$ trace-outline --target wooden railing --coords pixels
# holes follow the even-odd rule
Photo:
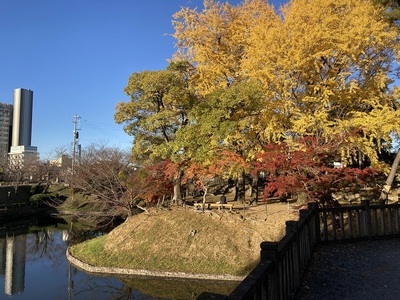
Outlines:
[[[369,201],[366,200],[361,202],[361,205],[355,206],[346,206],[334,208],[317,208],[320,216],[320,224],[317,229],[320,229],[320,242],[345,241],[350,241],[364,239],[373,239],[394,237],[400,235],[400,207],[399,203],[383,205],[370,205]]]
[[[300,286],[302,276],[311,258],[315,245],[319,243],[340,242],[395,237],[400,236],[400,207],[399,203],[387,205],[370,205],[370,201],[363,201],[357,206],[345,206],[333,208],[320,208],[314,203],[310,203],[307,210],[300,210],[299,221],[286,221],[286,235],[278,242],[262,242],[260,262],[226,299],[293,299]]]

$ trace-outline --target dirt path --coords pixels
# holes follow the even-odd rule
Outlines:
[[[279,202],[266,205],[260,202],[256,205],[244,205],[238,202],[227,202],[230,203],[234,203],[233,213],[240,216],[244,219],[257,225],[256,226],[260,228],[264,228],[264,240],[271,241],[279,241],[284,236],[286,229],[285,222],[289,220],[298,220],[298,210],[294,209],[293,205],[283,202]]]

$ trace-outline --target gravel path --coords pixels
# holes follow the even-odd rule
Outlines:
[[[376,299],[383,300],[400,299],[400,239],[366,241],[348,244],[335,244],[318,246],[315,250],[311,264],[303,279],[300,291],[295,299],[299,300],[304,299],[358,299]]]

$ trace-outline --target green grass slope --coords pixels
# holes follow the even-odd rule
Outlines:
[[[259,260],[261,242],[267,240],[271,241],[278,240],[283,236],[285,221],[289,219],[297,219],[296,215],[288,215],[284,209],[273,214],[266,217],[264,207],[260,206],[246,210],[238,209],[233,212],[213,210],[205,213],[188,208],[175,207],[170,210],[159,210],[153,209],[130,218],[125,222],[106,235],[71,247],[71,254],[81,260],[95,266],[128,268],[205,274],[227,274],[241,276],[248,274]]]

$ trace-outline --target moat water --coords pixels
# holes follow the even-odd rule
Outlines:
[[[102,233],[82,230],[74,230],[72,226],[58,219],[48,219],[40,221],[32,220],[23,224],[0,224],[0,299],[43,299],[55,299],[59,300],[66,299],[94,299],[98,300],[103,299],[193,299],[203,292],[207,291],[227,295],[235,288],[238,282],[216,282],[185,280],[171,280],[167,278],[157,278],[122,276],[97,276],[83,272],[70,264],[66,258],[66,250],[69,245],[91,238]]]

